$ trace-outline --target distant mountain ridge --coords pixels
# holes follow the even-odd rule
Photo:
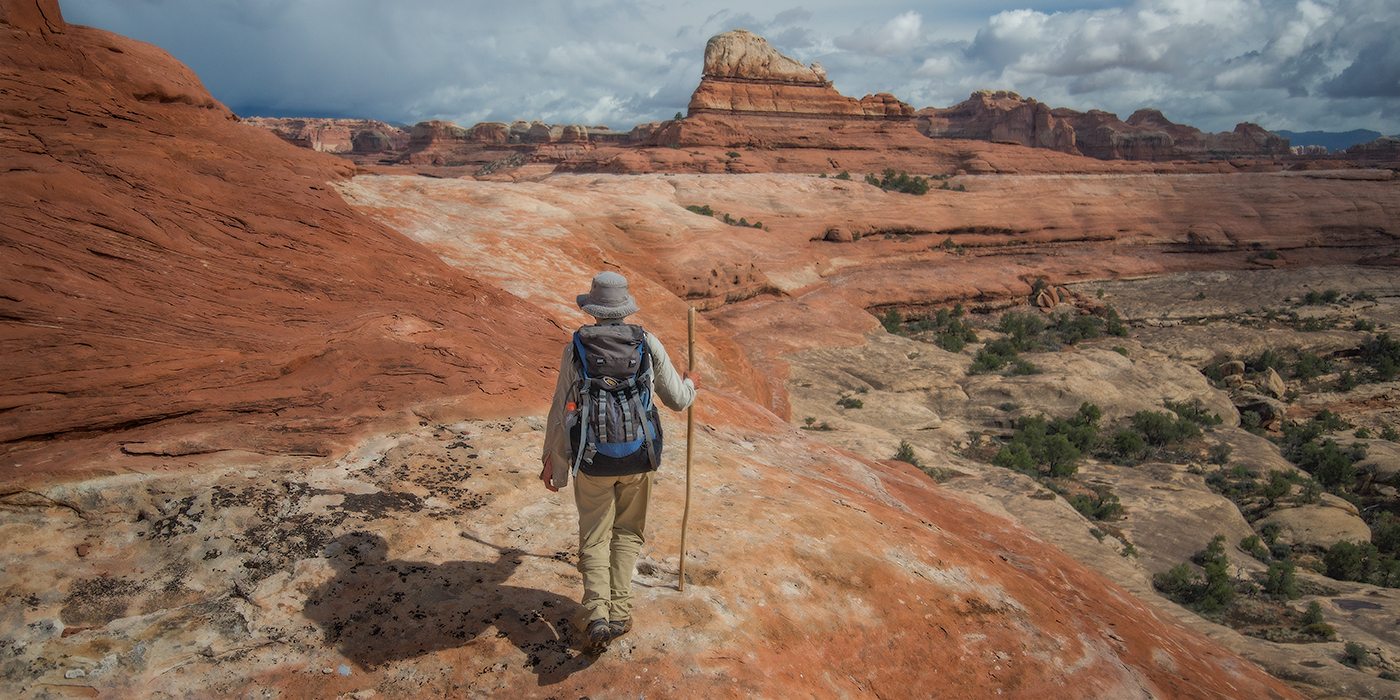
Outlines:
[[[1363,129],[1358,129],[1345,132],[1310,131],[1306,132],[1294,132],[1282,130],[1276,130],[1272,132],[1289,140],[1291,146],[1295,147],[1312,145],[1325,146],[1331,151],[1343,150],[1354,145],[1373,141],[1384,136],[1379,132]]]

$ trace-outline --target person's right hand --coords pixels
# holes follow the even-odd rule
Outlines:
[[[683,374],[683,379],[690,379],[697,392],[702,387],[701,379],[701,374],[697,371],[685,371]]]
[[[547,458],[543,461],[543,466],[539,478],[550,492],[556,492],[560,489],[552,484],[553,469],[551,460]]]

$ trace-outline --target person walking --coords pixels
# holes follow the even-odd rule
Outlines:
[[[565,349],[547,422],[540,479],[551,492],[568,486],[572,475],[579,527],[579,569],[583,579],[582,610],[575,621],[586,637],[584,652],[595,655],[632,628],[632,578],[638,553],[645,540],[646,515],[654,474],[661,456],[661,427],[651,400],[653,395],[674,412],[690,407],[701,384],[700,373],[688,371],[682,376],[675,370],[660,340],[625,319],[639,311],[623,275],[608,270],[593,276],[590,291],[577,297],[578,307],[595,318],[595,324],[581,327]]]

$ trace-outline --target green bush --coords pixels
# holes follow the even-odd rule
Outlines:
[[[1075,416],[1068,419],[1058,418],[1052,421],[1043,416],[1024,416],[1018,419],[1016,429],[1010,442],[1002,448],[993,460],[992,464],[1034,475],[1042,471],[1054,478],[1066,478],[1074,475],[1078,468],[1078,461],[1083,453],[1090,452],[1097,446],[1099,429],[1097,423],[1103,412],[1095,405],[1084,401]]]
[[[1241,540],[1239,544],[1240,549],[1247,552],[1252,556],[1262,562],[1268,562],[1270,558],[1270,554],[1268,549],[1261,540],[1258,534],[1254,534]]]
[[[1005,337],[991,342],[979,349],[969,370],[969,374],[989,374],[999,371],[1017,359],[1018,355],[1014,343]]]
[[[1280,373],[1286,369],[1286,362],[1284,358],[1272,349],[1266,349],[1258,357],[1251,361],[1247,362],[1247,369],[1251,372],[1263,372],[1271,368]]]
[[[1358,543],[1342,541],[1329,548],[1324,557],[1325,572],[1328,577],[1344,581],[1366,581],[1376,568],[1378,551],[1370,542]]]
[[[1168,400],[1164,402],[1165,407],[1174,412],[1180,417],[1203,427],[1222,424],[1223,420],[1219,414],[1210,414],[1206,412],[1204,405],[1199,399],[1194,399],[1190,402],[1173,402]]]
[[[1188,419],[1168,414],[1143,410],[1133,415],[1130,420],[1134,429],[1140,433],[1149,445],[1160,447],[1195,438],[1200,436],[1200,431],[1196,424]]]
[[[902,329],[903,319],[901,312],[897,309],[891,307],[881,318],[881,322],[886,331],[891,334],[902,335],[903,333]]]
[[[1296,582],[1295,567],[1290,561],[1276,561],[1271,563],[1267,572],[1264,587],[1265,594],[1279,598],[1290,600],[1297,599],[1299,595]]]
[[[1359,668],[1371,665],[1370,654],[1364,646],[1356,642],[1347,642],[1344,647],[1343,661],[1347,664]]]
[[[1205,576],[1201,577],[1186,563],[1179,564],[1167,572],[1155,574],[1153,578],[1154,587],[1174,601],[1192,608],[1203,614],[1212,614],[1220,611],[1234,598],[1235,593],[1228,576],[1229,564],[1224,549],[1224,535],[1213,538],[1205,550],[1197,553],[1194,558],[1204,567]]]
[[[836,401],[837,405],[845,408],[856,409],[863,408],[863,401],[854,397],[842,396]]]
[[[1262,487],[1260,494],[1271,506],[1280,498],[1290,493],[1292,489],[1293,483],[1285,472],[1278,470],[1271,470],[1269,481]]]
[[[1225,550],[1225,535],[1216,535],[1203,552],[1198,553],[1197,557],[1205,571],[1205,588],[1197,605],[1202,612],[1211,612],[1218,611],[1234,597],[1235,593],[1229,579],[1229,563]]]
[[[1400,341],[1391,340],[1389,333],[1383,333],[1361,346],[1361,359],[1371,367],[1373,374],[1373,380],[1379,382],[1393,381],[1400,372]]]
[[[1308,608],[1300,619],[1300,624],[1304,633],[1323,639],[1330,639],[1335,637],[1335,629],[1325,622],[1319,602],[1315,600],[1310,603]]]
[[[1115,433],[1109,444],[1110,450],[1112,454],[1123,459],[1135,462],[1144,458],[1147,447],[1146,442],[1140,434],[1130,429],[1124,429]]]
[[[1073,507],[1086,517],[1096,521],[1115,520],[1122,516],[1124,510],[1118,497],[1105,487],[1099,486],[1094,488],[1095,495],[1079,494],[1072,496],[1067,500]]]
[[[866,176],[866,182],[887,191],[892,191],[910,194],[921,195],[926,194],[930,188],[929,180],[917,176],[911,177],[905,172],[901,171],[897,173],[893,168],[886,168],[883,172],[883,179],[872,174]]]
[[[1305,381],[1314,379],[1331,370],[1330,364],[1316,354],[1310,353],[1302,353],[1295,364],[1293,370],[1293,377]]]
[[[894,460],[904,462],[912,465],[916,467],[921,467],[920,463],[916,458],[913,446],[906,440],[902,440],[899,448],[893,458]]]

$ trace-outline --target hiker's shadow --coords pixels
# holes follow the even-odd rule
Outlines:
[[[386,559],[387,543],[377,534],[358,532],[340,536],[326,547],[323,554],[339,572],[336,577],[310,594],[303,613],[321,628],[325,642],[365,669],[450,648],[464,647],[486,631],[507,639],[528,656],[525,666],[540,676],[540,685],[555,683],[593,663],[591,658],[579,652],[578,634],[570,635],[571,621],[580,604],[551,592],[503,584],[523,561],[524,551],[502,548],[494,562],[455,561],[440,564]]]

